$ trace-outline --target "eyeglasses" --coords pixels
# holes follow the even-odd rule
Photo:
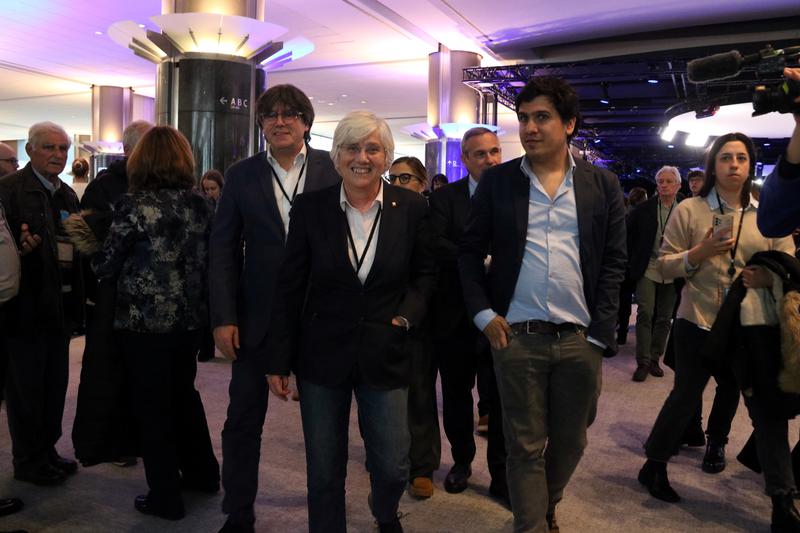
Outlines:
[[[12,158],[14,157],[10,158],[0,158],[0,161],[5,161],[9,162],[14,165],[17,165],[19,162],[20,161],[16,158]]]
[[[277,121],[279,117],[282,117],[283,121],[287,123],[291,123],[303,117],[303,113],[298,111],[286,110],[288,111],[275,112],[275,111],[265,114],[260,115],[261,120],[266,122],[273,123]]]
[[[340,148],[344,150],[349,156],[354,157],[358,156],[362,151],[366,152],[367,156],[376,156],[385,151],[383,147],[377,144],[369,144],[365,146],[358,144],[349,144],[347,145],[340,145]]]
[[[398,181],[402,184],[408,184],[412,179],[416,179],[421,183],[425,183],[422,179],[415,175],[406,173],[401,174],[397,175],[390,174],[389,176],[390,182]]]

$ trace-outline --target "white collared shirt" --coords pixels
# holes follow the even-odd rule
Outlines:
[[[267,161],[274,171],[278,178],[276,181],[272,173],[268,169],[268,176],[273,185],[273,189],[279,211],[285,230],[285,234],[288,234],[289,226],[289,217],[292,203],[283,195],[278,180],[290,199],[297,185],[297,194],[303,193],[307,172],[307,165],[300,176],[300,172],[307,160],[307,148],[304,142],[301,150],[295,157],[292,167],[287,172],[271,154],[271,148],[267,148]]]
[[[340,189],[340,205],[345,214],[358,256],[362,255],[377,215],[379,207],[383,207],[383,184],[381,179],[380,188],[377,195],[369,209],[363,213],[351,205],[346,196],[343,183]],[[363,285],[371,269],[374,260],[377,247],[380,227],[380,219],[375,226],[373,236],[357,275]],[[354,254],[348,238],[346,242],[349,257],[355,271],[358,259]]]

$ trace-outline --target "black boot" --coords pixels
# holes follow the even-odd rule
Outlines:
[[[667,475],[666,463],[654,461],[648,459],[641,469],[638,475],[638,481],[647,488],[650,494],[654,497],[660,500],[671,503],[675,503],[680,501],[680,497],[670,485]]]
[[[708,442],[701,468],[705,473],[715,474],[721,472],[725,469],[726,465],[725,450],[725,445],[711,441]]]
[[[790,492],[785,494],[778,494],[771,497],[773,506],[772,512],[771,533],[800,533],[800,514],[794,505],[793,495]]]

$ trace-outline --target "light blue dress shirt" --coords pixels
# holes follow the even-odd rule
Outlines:
[[[506,320],[509,324],[531,320],[540,320],[558,323],[574,323],[585,327],[589,325],[591,318],[584,296],[582,271],[580,261],[577,210],[573,184],[574,159],[569,153],[569,167],[554,199],[549,197],[524,156],[520,168],[530,181],[527,238],[521,268]],[[476,314],[474,321],[481,332],[497,314],[491,309],[485,309]]]
[[[474,194],[478,185],[478,182],[473,178],[471,174],[470,173],[468,183],[469,189],[469,191],[470,199]]]

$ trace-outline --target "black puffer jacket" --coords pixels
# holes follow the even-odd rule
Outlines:
[[[742,326],[740,320],[741,304],[747,292],[740,275],[734,282],[722,305],[703,349],[704,355],[719,362],[731,366],[740,388],[745,396],[756,398],[777,418],[792,418],[800,413],[800,395],[784,392],[779,385],[779,376],[785,368],[786,362],[781,350],[781,328],[777,326]],[[759,265],[766,268],[779,276],[783,283],[784,295],[800,290],[800,261],[788,254],[776,251],[754,253],[747,266]]]

